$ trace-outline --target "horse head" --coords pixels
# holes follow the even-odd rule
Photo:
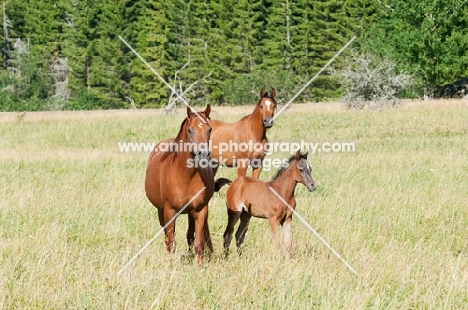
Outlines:
[[[191,108],[187,106],[187,116],[185,124],[183,130],[185,130],[184,134],[186,135],[186,142],[190,143],[192,144],[190,148],[192,155],[196,156],[199,159],[210,159],[209,142],[210,138],[211,128],[208,124],[209,116],[211,109],[210,105],[208,104],[203,112],[192,112]]]
[[[275,111],[277,104],[275,100],[275,90],[272,88],[270,92],[264,92],[263,88],[260,92],[260,99],[258,105],[259,106],[261,115],[262,115],[263,125],[266,128],[271,128],[273,125],[273,119]]]
[[[307,158],[308,152],[307,152],[303,155],[301,155],[300,151],[297,151],[295,157],[296,167],[294,175],[296,182],[301,183],[305,185],[309,192],[313,192],[316,188],[317,185],[311,176],[311,168],[307,160]]]

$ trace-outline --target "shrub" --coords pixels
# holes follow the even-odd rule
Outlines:
[[[72,110],[86,110],[101,109],[103,104],[100,98],[97,97],[92,95],[91,93],[86,91],[82,91],[74,98],[69,99],[67,103],[67,109]]]
[[[374,108],[394,107],[398,102],[398,95],[407,88],[411,86],[413,76],[395,71],[396,63],[388,59],[380,59],[370,54],[359,54],[353,56],[349,65],[344,69],[335,73],[341,78],[345,93],[341,100],[348,108],[354,108],[361,109],[365,107]]]

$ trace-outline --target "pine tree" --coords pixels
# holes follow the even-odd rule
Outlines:
[[[168,17],[168,2],[163,2],[155,0],[147,0],[145,8],[138,20],[140,27],[134,47],[137,51],[151,66],[155,70],[167,81],[170,74],[166,65],[168,61],[167,45],[168,41],[167,31]],[[136,105],[150,107],[160,106],[165,103],[171,91],[166,87],[150,69],[145,66],[142,61],[133,55],[132,66],[132,75],[130,83],[131,88],[130,95],[135,101]]]
[[[344,19],[345,13],[342,9],[344,1],[338,0],[331,1],[317,0],[311,1],[299,1],[294,8],[294,31],[292,37],[292,42],[294,53],[294,62],[293,67],[296,74],[307,79],[316,74],[336,53],[353,35],[352,31],[345,26]],[[335,98],[339,95],[339,90],[338,83],[332,79],[328,73],[324,71],[304,93],[304,97],[314,101]],[[339,66],[340,59],[336,59],[334,65]]]
[[[2,60],[2,70],[6,70],[13,56],[13,48],[12,44],[14,39],[11,37],[10,33],[13,25],[6,12],[6,6],[3,0],[2,7],[2,41],[1,46]]]
[[[361,0],[346,0],[342,9],[345,12],[346,16],[342,18],[342,21],[347,28],[354,32],[357,37],[356,41],[352,43],[355,49],[357,46],[361,46],[361,42],[366,40],[369,36],[368,31],[370,29],[374,26],[378,16],[379,8],[379,2],[375,1]]]
[[[28,5],[26,6],[23,31],[27,36],[31,49],[31,53],[49,57],[59,55],[62,49],[64,26],[61,22],[62,18],[62,11],[57,3],[45,0],[37,0],[35,1],[29,1]]]
[[[46,53],[45,57],[40,53],[42,45],[46,51],[48,41],[41,42],[37,39],[40,32],[37,28],[33,33],[30,28],[30,23],[28,19],[28,13],[34,11],[35,6],[30,7],[26,1],[19,0],[11,3],[3,3],[2,7],[4,22],[3,43],[2,48],[4,68],[0,74],[0,78],[2,86],[1,96],[3,109],[10,110],[42,110],[46,108],[46,101],[53,89],[53,84],[49,72],[48,62],[50,58],[50,53]],[[51,27],[49,37],[57,37],[57,33],[53,32]],[[31,38],[35,38],[36,44],[31,45]]]
[[[273,0],[268,12],[266,30],[266,34],[264,40],[264,52],[262,64],[262,67],[267,70],[283,70],[288,72],[292,72],[292,64],[293,60],[292,49],[293,21],[292,13],[294,4],[291,0]]]
[[[231,65],[235,74],[243,74],[248,73],[256,67],[260,65],[263,58],[261,46],[263,37],[263,33],[265,20],[262,14],[263,2],[259,0],[252,2],[245,0],[236,1],[231,7],[232,11],[231,19],[226,21],[225,29],[226,33],[227,41],[231,49],[232,56],[231,61]]]
[[[292,8],[292,22],[294,26],[291,32],[291,48],[293,51],[293,68],[296,74],[306,74],[308,68],[312,67],[314,64],[314,60],[317,56],[317,51],[312,48],[314,38],[317,34],[318,30],[316,27],[317,23],[315,22],[316,14],[314,14],[314,6],[307,0],[299,0]]]
[[[211,27],[211,17],[213,13],[209,1],[191,0],[187,2],[186,11],[184,12],[185,22],[181,31],[182,35],[181,39],[182,57],[179,61],[179,68],[190,59],[190,64],[180,75],[181,78],[187,85],[201,79],[209,72],[210,61],[208,61],[209,49],[212,42],[209,41],[209,34]],[[194,95],[192,99],[202,98],[208,94],[207,89],[200,87]]]
[[[126,94],[124,77],[126,73],[128,62],[127,58],[123,54],[121,41],[117,37],[122,31],[122,26],[127,23],[123,18],[123,13],[125,4],[123,0],[108,0],[102,2],[102,6],[97,15],[98,23],[94,30],[94,38],[90,43],[87,53],[91,60],[89,68],[89,79],[91,86],[90,92],[103,101],[103,108],[116,108],[124,106],[124,98]]]
[[[92,57],[89,52],[90,42],[96,39],[96,33],[95,28],[99,22],[97,16],[98,11],[100,8],[93,5],[95,1],[89,0],[88,1],[70,2],[61,4],[64,14],[63,22],[64,24],[64,42],[62,51],[64,56],[68,58],[71,71],[69,81],[69,87],[72,93],[72,97],[77,97],[80,99],[90,91],[92,86],[91,79],[91,69]],[[69,105],[73,107],[72,101]],[[91,107],[82,107],[85,108],[93,108]]]
[[[217,25],[218,29],[215,29],[218,37],[218,43],[212,53],[217,61],[216,62],[219,66],[219,71],[215,70],[214,74],[219,76],[226,81],[234,79],[236,75],[235,64],[241,56],[238,55],[235,45],[233,41],[234,36],[233,31],[235,30],[231,28],[231,22],[234,17],[234,7],[237,1],[229,0],[221,0],[219,6],[214,8],[218,18]]]

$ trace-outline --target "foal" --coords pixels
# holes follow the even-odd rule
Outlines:
[[[237,249],[239,254],[249,223],[251,217],[268,218],[271,227],[277,251],[281,249],[280,238],[278,235],[278,225],[282,225],[286,253],[289,255],[291,247],[291,238],[292,210],[272,192],[271,188],[277,193],[294,209],[296,205],[294,194],[297,183],[301,183],[305,185],[310,193],[316,189],[316,184],[311,176],[311,168],[307,161],[307,153],[302,156],[298,150],[295,155],[289,159],[288,165],[282,168],[274,179],[268,182],[264,182],[253,178],[244,176],[236,178],[229,187],[226,194],[226,200],[228,215],[228,222],[226,230],[224,234],[224,247],[226,256],[229,252],[229,249],[235,225],[240,218],[241,222],[236,233]]]

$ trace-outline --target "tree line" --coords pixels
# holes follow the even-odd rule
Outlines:
[[[401,96],[431,96],[437,86],[465,77],[468,73],[468,0],[251,0],[39,0],[2,0],[2,65],[0,69],[0,110],[32,110],[129,108],[131,103],[138,107],[160,107],[168,102],[171,92],[119,38],[126,40],[163,78],[180,91],[197,82],[185,95],[193,103],[202,102],[239,104],[255,102],[260,88],[276,87],[284,100],[289,99],[347,42],[356,34],[357,39],[349,49],[333,63],[334,69],[343,67],[353,60],[352,54],[365,51],[383,59],[391,59],[397,63],[395,70],[412,74],[415,82],[413,89]],[[299,101],[316,101],[337,99],[342,95],[344,86],[332,71],[326,71],[299,97]]]

